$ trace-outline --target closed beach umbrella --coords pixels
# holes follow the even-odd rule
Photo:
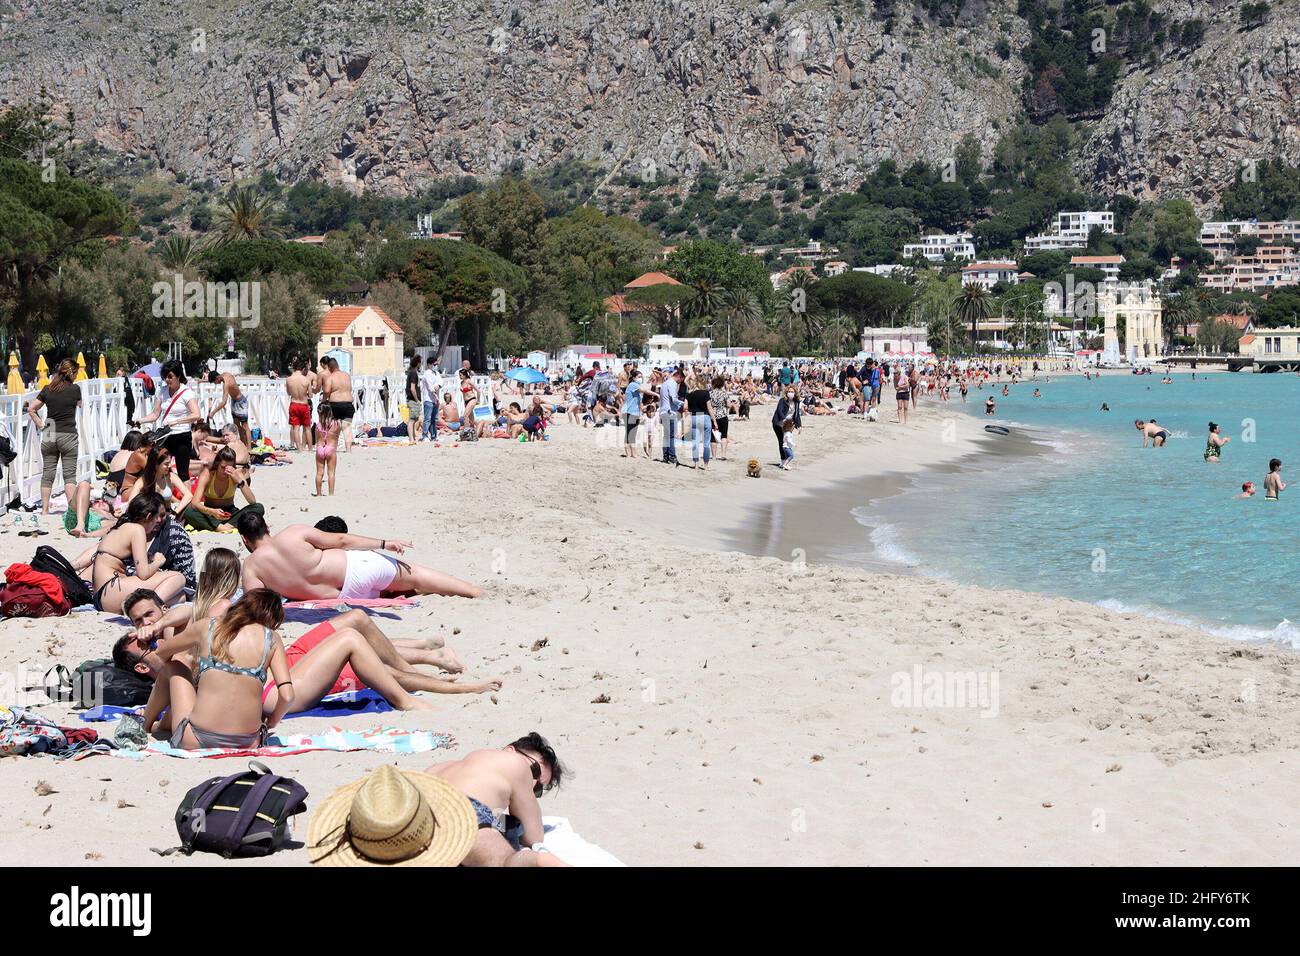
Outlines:
[[[19,363],[16,353],[11,353],[9,360],[9,367],[6,388],[8,394],[21,394],[25,391],[22,378],[19,372]]]
[[[37,389],[44,389],[49,383],[48,365],[43,355],[39,355],[37,365]]]
[[[102,379],[106,379],[108,376],[107,372],[106,359],[105,355],[101,353],[98,364],[98,378]]]
[[[78,370],[75,379],[78,382],[87,380],[88,376],[86,372],[86,365],[84,355],[84,353],[79,352],[77,359]]]
[[[512,369],[505,373],[504,377],[523,384],[538,384],[546,381],[546,376],[537,370],[527,366],[521,366]]]

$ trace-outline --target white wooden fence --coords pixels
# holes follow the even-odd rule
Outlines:
[[[95,479],[95,461],[106,452],[118,450],[128,429],[124,382],[119,378],[85,380],[79,383],[83,401],[77,416],[80,445],[76,481]],[[41,435],[26,412],[29,403],[37,398],[36,390],[22,394],[0,395],[0,433],[9,438],[17,455],[0,482],[7,502],[17,492],[27,504],[39,500],[42,469]],[[239,379],[240,389],[249,398],[250,428],[260,429],[278,446],[289,441],[288,398],[283,381],[260,378]],[[399,420],[400,403],[404,400],[404,378],[393,374],[384,376],[353,376],[357,424],[389,425]],[[146,396],[142,381],[132,378],[130,382],[135,401],[135,420],[154,411],[160,401],[166,401],[157,382],[154,397]],[[190,387],[196,393],[205,418],[220,401],[222,386],[190,380]],[[231,422],[229,401],[224,409],[210,420],[215,429]],[[63,491],[63,477],[56,474],[54,493]],[[386,380],[388,385],[386,403],[383,388]]]

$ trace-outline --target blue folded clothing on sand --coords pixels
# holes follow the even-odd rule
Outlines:
[[[302,717],[315,717],[334,718],[356,714],[382,713],[394,710],[393,706],[375,690],[367,689],[327,695],[316,707],[309,710],[286,715],[284,719],[292,719]],[[82,713],[79,718],[84,722],[115,721],[123,714],[133,712],[136,708],[108,705],[100,705]]]
[[[375,690],[368,688],[363,690],[344,692],[326,696],[316,707],[309,710],[286,715],[285,719],[305,717],[321,717],[330,718],[354,714],[381,713],[394,710],[393,706]]]

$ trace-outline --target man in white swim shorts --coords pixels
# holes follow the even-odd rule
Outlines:
[[[482,595],[482,588],[453,576],[413,563],[397,560],[382,551],[400,555],[411,545],[407,541],[379,539],[343,532],[330,532],[306,525],[290,525],[272,536],[263,516],[246,511],[235,524],[250,554],[242,566],[243,589],[270,588],[289,600],[344,599],[368,599],[386,595],[399,596],[433,594],[474,598]]]

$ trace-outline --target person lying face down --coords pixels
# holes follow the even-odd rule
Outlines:
[[[303,525],[291,525],[272,536],[263,515],[245,512],[235,523],[250,554],[243,564],[244,588],[270,587],[293,601],[330,598],[359,599],[430,594],[477,598],[483,589],[447,574],[416,564],[396,560],[384,552],[401,555],[410,544],[405,541],[373,538],[347,533],[331,533]]]

